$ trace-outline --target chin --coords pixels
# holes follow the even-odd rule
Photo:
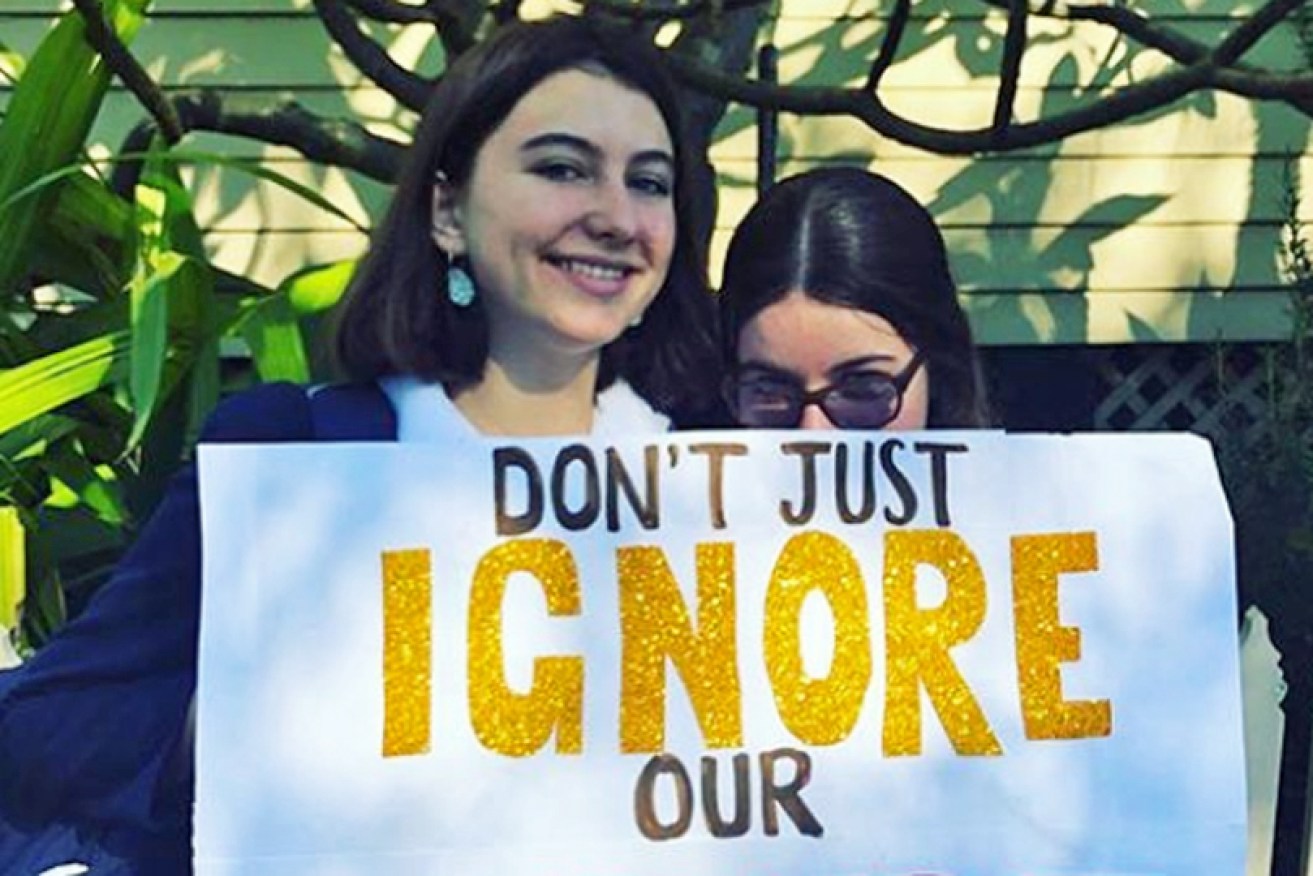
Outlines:
[[[555,333],[559,339],[559,344],[562,349],[574,354],[584,354],[599,353],[605,347],[618,339],[623,333],[624,328],[614,330],[570,331],[562,331],[558,329]]]

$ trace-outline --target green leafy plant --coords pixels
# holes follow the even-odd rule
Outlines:
[[[167,479],[189,452],[203,420],[218,399],[225,370],[219,347],[225,338],[240,338],[250,350],[254,374],[228,374],[226,380],[281,379],[307,381],[313,377],[303,322],[331,307],[351,276],[350,262],[303,270],[272,290],[211,265],[181,166],[211,163],[255,174],[341,217],[341,211],[307,188],[249,162],[196,152],[155,139],[144,153],[117,155],[115,162],[131,163],[138,179],[126,197],[115,192],[85,155],[86,139],[108,88],[109,75],[99,53],[87,42],[82,15],[66,13],[26,63],[6,52],[3,70],[18,81],[0,128],[0,403],[0,635],[10,635],[20,655],[38,647],[100,583],[162,494]],[[129,42],[145,19],[147,0],[106,2],[104,16],[122,42]]]

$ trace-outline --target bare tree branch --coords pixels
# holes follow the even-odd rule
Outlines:
[[[1283,100],[1302,109],[1313,117],[1313,76],[1294,74],[1259,72],[1230,68],[1216,72],[1217,88],[1245,97],[1262,100]]]
[[[519,18],[520,10],[523,4],[523,0],[500,0],[491,4],[490,12],[494,21],[499,27]]]
[[[1194,67],[1171,72],[1131,86],[1086,105],[1035,122],[1016,124],[997,134],[991,129],[968,131],[946,131],[904,121],[886,112],[882,113],[894,139],[948,154],[969,154],[987,151],[1002,152],[1053,143],[1074,135],[1116,124],[1170,104],[1193,92],[1210,86],[1212,69],[1207,67]],[[865,113],[863,117],[877,120],[881,117]]]
[[[1036,13],[1062,20],[1095,22],[1111,28],[1142,45],[1160,52],[1169,58],[1184,65],[1195,65],[1214,57],[1212,48],[1173,29],[1164,26],[1125,6],[1070,4],[1054,9],[1055,4],[1048,3]],[[1219,89],[1247,97],[1284,102],[1307,115],[1313,116],[1313,100],[1302,94],[1299,78],[1264,70],[1238,61],[1238,57],[1230,63],[1218,66],[1214,74]],[[1011,0],[981,0],[993,8],[1006,9]],[[1262,36],[1250,30],[1244,38],[1255,41]],[[1265,32],[1273,26],[1273,21],[1264,21]]]
[[[1011,123],[1027,36],[1028,0],[1010,0],[1010,9],[1000,68],[1000,82],[997,94],[992,126],[997,135],[1002,136]]]
[[[387,183],[395,181],[408,144],[378,136],[354,121],[321,117],[304,108],[287,94],[272,102],[267,97],[246,96],[211,88],[174,92],[169,99],[172,107],[189,130],[221,133],[292,148],[312,161],[356,171],[372,179]]]
[[[771,0],[699,0],[671,5],[659,5],[635,4],[619,0],[580,0],[586,11],[603,12],[618,18],[639,22],[661,22],[692,19],[708,14],[719,14],[768,5]]]
[[[1009,13],[992,124],[984,129],[954,130],[923,124],[890,111],[876,92],[884,75],[894,62],[912,11],[911,0],[896,0],[882,42],[862,88],[797,86],[766,83],[741,76],[740,52],[715,52],[718,16],[721,12],[754,10],[760,16],[769,0],[670,0],[664,3],[633,3],[622,0],[581,0],[584,10],[612,15],[645,25],[684,19],[694,25],[667,54],[678,78],[715,104],[729,99],[755,107],[809,115],[850,115],[876,132],[913,147],[948,154],[1006,151],[1041,145],[1157,110],[1198,90],[1215,89],[1253,99],[1283,101],[1313,116],[1313,74],[1278,73],[1240,64],[1240,57],[1304,0],[1271,0],[1212,48],[1123,5],[1046,2],[1032,11],[1026,0],[981,0]],[[1012,122],[1028,30],[1029,14],[1103,24],[1149,48],[1160,51],[1183,66],[1046,118],[1024,123]],[[187,104],[206,130],[220,130],[288,145],[315,159],[356,169],[376,179],[392,179],[403,144],[382,140],[349,123],[319,119],[291,103],[281,103],[267,114],[228,105],[204,113],[194,95]],[[313,0],[333,39],[363,72],[408,107],[420,110],[433,83],[399,67],[362,31],[344,3],[375,20],[391,22],[439,21],[444,16],[458,16],[471,41],[478,25],[469,18],[472,0],[429,0],[422,6],[399,0]],[[475,4],[495,20],[518,16],[519,0],[500,0],[493,8]],[[216,107],[208,94],[203,106]]]
[[[1241,86],[1254,96],[1265,96],[1279,90],[1301,96],[1313,90],[1313,76],[1239,77],[1234,70],[1222,76],[1213,65],[1202,64],[1165,73],[1079,107],[1033,122],[1015,124],[998,134],[993,128],[956,130],[924,125],[890,112],[876,96],[855,88],[782,86],[727,75],[713,67],[690,58],[672,57],[672,66],[678,77],[693,87],[712,91],[746,104],[806,115],[849,115],[865,123],[871,129],[898,142],[939,154],[958,155],[1008,151],[1049,144],[1080,133],[1112,125],[1169,105],[1198,90]]]
[[[100,0],[74,0],[74,4],[85,22],[87,39],[105,61],[107,66],[137,98],[156,121],[160,132],[171,145],[178,142],[185,134],[182,124],[158,86],[121,41],[116,33],[106,22]]]
[[[1196,63],[1209,55],[1214,49],[1171,28],[1164,26],[1132,8],[1124,5],[1073,3],[1065,4],[1047,3],[1033,14],[1065,21],[1087,21],[1102,24],[1143,45],[1161,52],[1170,58],[1184,64]],[[986,6],[1010,12],[1012,0],[981,0]],[[1225,62],[1214,56],[1214,60],[1225,66],[1232,66],[1235,59]],[[1265,23],[1260,37],[1271,27],[1271,23]],[[1251,46],[1252,42],[1244,46],[1245,51]],[[1242,35],[1245,40],[1253,37]],[[1296,0],[1296,6],[1304,0]]]
[[[364,74],[405,106],[416,111],[422,111],[433,83],[400,66],[388,56],[387,52],[361,30],[358,23],[340,0],[314,0],[314,5],[329,34],[347,57]]]
[[[864,86],[867,91],[874,92],[885,74],[894,61],[911,12],[911,0],[897,0],[896,6],[889,18],[879,51],[870,69]]]
[[[1297,8],[1303,4],[1306,0],[1271,0],[1266,5],[1243,22],[1217,46],[1211,54],[1212,60],[1220,66],[1230,66],[1273,28]]]
[[[768,8],[766,3],[752,2],[740,3],[733,0],[714,0],[698,4],[705,12],[688,20],[681,26],[678,36],[665,53],[666,58],[688,57],[712,66],[728,75],[739,77],[747,76],[752,67],[758,36]],[[709,247],[714,230],[719,198],[715,169],[707,158],[715,131],[725,112],[729,96],[712,91],[686,87],[681,96],[686,130],[689,134],[694,167],[691,182],[698,195],[693,216],[693,235],[703,247]],[[654,37],[659,23],[634,20],[634,24]]]
[[[714,19],[718,8],[760,18],[768,0],[673,0],[666,4],[633,5],[619,0],[583,0],[586,9],[622,15],[638,24],[688,18],[691,25],[667,54],[677,78],[709,102],[706,115],[725,101],[804,115],[851,116],[881,135],[916,148],[953,155],[1008,151],[1046,144],[1158,110],[1198,90],[1215,89],[1252,99],[1283,101],[1313,117],[1313,74],[1273,72],[1237,63],[1246,52],[1301,0],[1272,0],[1213,49],[1124,6],[1047,3],[1032,11],[1024,0],[981,0],[1010,13],[1000,72],[1000,86],[991,126],[979,129],[949,129],[923,124],[889,110],[876,91],[885,73],[894,62],[912,10],[911,0],[896,0],[879,50],[862,88],[780,85],[747,78],[738,49],[728,50]],[[1013,124],[1014,103],[1026,42],[1028,14],[1101,23],[1177,61],[1182,67],[1129,86],[1050,117]],[[384,183],[395,178],[406,144],[373,135],[355,122],[317,117],[286,96],[273,104],[206,88],[158,98],[151,112],[157,126],[174,117],[177,131],[206,130],[289,146],[312,160],[351,169]],[[400,67],[362,32],[349,7],[382,22],[436,21],[442,15],[467,14],[472,3],[494,19],[518,14],[519,0],[500,0],[493,9],[476,0],[429,0],[423,7],[398,0],[313,0],[333,38],[364,73],[411,108],[421,108],[433,83]],[[74,0],[83,11],[100,0]],[[159,94],[159,88],[147,80],[150,87],[138,94]],[[478,28],[463,20],[471,39]]]
[[[375,21],[396,24],[436,23],[435,13],[429,8],[429,4],[418,6],[396,0],[348,0],[349,4],[361,14]]]
[[[1140,13],[1126,6],[1082,5],[1068,5],[1065,18],[1074,21],[1091,21],[1109,26],[1145,46],[1156,50],[1181,63],[1194,63],[1205,57],[1209,50],[1207,46],[1175,31],[1153,22]]]
[[[437,28],[439,38],[449,59],[457,57],[475,45],[481,23],[486,15],[493,14],[495,21],[495,11],[489,9],[490,3],[485,0],[426,0],[426,5]],[[518,3],[512,13],[518,18]]]

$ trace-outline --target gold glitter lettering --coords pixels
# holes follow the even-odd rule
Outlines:
[[[535,658],[531,691],[519,694],[506,684],[502,635],[502,605],[509,576],[520,571],[533,575],[542,584],[550,616],[577,615],[582,604],[577,570],[572,556],[564,543],[549,539],[526,539],[506,542],[490,550],[479,563],[471,589],[468,618],[468,680],[471,724],[478,739],[487,749],[508,756],[523,757],[539,751],[555,731],[557,754],[579,754],[582,749],[582,715],[584,664],[579,656],[552,656]]]
[[[1012,542],[1013,589],[1018,678],[1025,731],[1028,739],[1068,739],[1110,736],[1112,729],[1111,703],[1107,699],[1067,701],[1063,699],[1060,663],[1078,661],[1082,652],[1080,629],[1059,624],[1058,575],[1067,572],[1086,572],[1098,570],[1097,542],[1093,531],[1014,536]]]
[[[384,551],[381,556],[383,592],[383,682],[384,718],[382,754],[385,758],[422,754],[430,751],[431,688],[431,563],[428,549]]]
[[[673,662],[686,689],[706,745],[713,748],[742,746],[740,686],[736,648],[735,567],[732,543],[704,543],[696,546],[698,588],[697,631],[693,630],[681,592],[661,548],[645,546],[620,548],[617,553],[622,663],[620,715],[620,744],[622,752],[660,752],[665,746],[666,660]]]
[[[858,718],[871,677],[871,645],[865,587],[857,561],[846,544],[831,534],[817,532],[802,532],[789,539],[777,560],[767,587],[763,645],[766,665],[780,719],[796,738],[810,745],[829,745],[842,741],[850,734]],[[818,590],[829,603],[834,620],[834,650],[828,676],[817,679],[808,676],[803,665],[800,626],[801,610],[808,593]]]
[[[970,639],[979,629],[986,615],[987,599],[985,580],[975,556],[958,534],[947,530],[903,530],[886,532],[884,582],[887,653],[883,749],[886,756],[918,755],[922,746],[920,687],[924,686],[956,752],[961,755],[1002,755],[1002,750],[971,690],[948,654],[948,649]],[[943,575],[948,591],[942,604],[932,609],[920,609],[917,603],[916,571],[919,564],[931,565]]]

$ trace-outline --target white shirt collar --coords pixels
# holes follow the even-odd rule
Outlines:
[[[440,383],[424,383],[413,376],[391,376],[380,379],[379,383],[393,407],[397,421],[397,441],[402,442],[441,442],[462,441],[480,437],[478,432],[453,405]],[[618,381],[597,397],[592,435],[612,437],[629,433],[665,432],[671,428],[669,419],[653,409],[626,383]]]

